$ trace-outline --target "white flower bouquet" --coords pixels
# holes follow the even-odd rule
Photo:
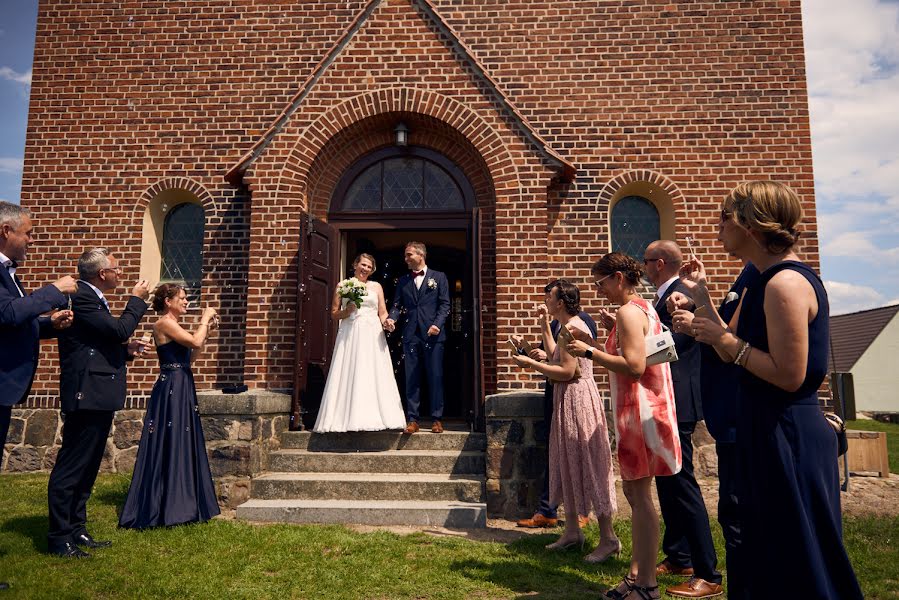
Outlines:
[[[355,277],[352,277],[347,279],[340,281],[338,285],[338,293],[340,297],[354,303],[357,308],[361,308],[362,300],[367,294],[367,289],[366,284]]]

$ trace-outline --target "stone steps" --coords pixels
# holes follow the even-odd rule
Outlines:
[[[482,502],[484,497],[485,480],[484,476],[419,473],[339,473],[267,473],[254,478],[251,483],[250,498],[268,500],[283,499],[336,500],[363,499],[368,500],[444,501]]]
[[[398,431],[337,433],[283,432],[280,437],[281,449],[270,453],[267,459],[267,471],[253,478],[250,485],[250,499],[237,508],[237,518],[252,521],[269,522],[468,527],[486,527],[486,435],[465,430],[448,430],[441,434],[433,434],[426,430],[413,435],[406,435]]]
[[[486,528],[486,504],[480,503],[448,501],[332,500],[270,500],[252,499],[237,508],[236,515],[239,519],[256,522],[342,524],[426,526],[436,526],[458,528]]]
[[[447,430],[440,434],[434,434],[424,430],[413,435],[408,435],[395,431],[332,433],[319,434],[306,431],[300,432],[285,432],[281,434],[281,449],[295,449],[332,452],[349,451],[420,450],[437,450],[480,451],[486,450],[486,434]]]
[[[486,468],[484,451],[430,450],[387,450],[380,452],[330,452],[290,449],[274,452],[269,457],[269,472],[295,472],[400,473],[484,474]]]

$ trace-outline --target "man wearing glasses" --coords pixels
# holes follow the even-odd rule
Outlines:
[[[123,408],[126,397],[126,362],[144,351],[144,345],[138,341],[128,342],[147,309],[148,281],[142,280],[136,284],[124,310],[118,318],[112,315],[105,295],[118,287],[122,272],[115,257],[102,247],[84,251],[78,262],[79,279],[77,292],[72,296],[72,307],[75,317],[73,325],[59,337],[61,409],[64,415],[62,442],[48,485],[49,520],[48,553],[71,558],[90,556],[78,547],[101,548],[112,544],[94,540],[86,529],[86,505],[99,469],[115,412]]]
[[[681,471],[674,475],[655,478],[665,530],[662,547],[665,558],[657,567],[657,575],[671,574],[691,577],[687,583],[668,588],[667,593],[672,596],[709,598],[723,594],[721,573],[716,568],[717,558],[711,534],[707,510],[698,484],[694,476],[692,436],[698,421],[702,420],[700,369],[701,359],[700,346],[693,338],[685,334],[673,332],[671,315],[668,310],[666,301],[673,292],[680,292],[688,296],[688,291],[678,277],[683,257],[677,244],[669,240],[660,240],[650,243],[644,254],[646,277],[656,288],[655,309],[662,323],[672,331],[679,360],[671,363],[671,368],[683,465]]]

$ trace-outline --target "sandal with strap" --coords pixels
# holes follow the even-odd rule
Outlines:
[[[624,600],[631,592],[633,590],[637,580],[629,575],[626,575],[616,588],[609,589],[602,597],[609,600]]]
[[[631,591],[626,598],[631,598],[631,594],[636,594],[639,600],[660,600],[661,598],[658,585],[652,586],[637,586],[635,585],[631,587]],[[653,595],[652,592],[656,592],[656,595]]]

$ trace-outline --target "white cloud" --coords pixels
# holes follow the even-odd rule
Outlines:
[[[10,173],[17,174],[22,172],[24,162],[23,158],[6,158],[0,157],[0,173]]]
[[[32,81],[32,70],[30,69],[24,73],[19,73],[8,67],[4,66],[0,68],[0,78],[5,79],[30,86]]]
[[[884,296],[879,292],[871,287],[842,282],[825,280],[824,284],[828,294],[831,315],[842,314],[864,310],[886,305]]]

